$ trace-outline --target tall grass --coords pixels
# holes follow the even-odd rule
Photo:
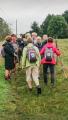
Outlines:
[[[47,88],[44,84],[42,74],[41,72],[41,78],[40,82],[42,89],[42,94],[39,96],[36,95],[36,89],[34,83],[33,84],[33,89],[31,93],[28,90],[28,88],[25,79],[25,71],[19,70],[16,71],[16,79],[14,79],[14,74],[12,74],[12,78],[10,82],[4,80],[4,66],[1,58],[0,65],[0,120],[68,120],[68,81],[65,77],[62,71],[61,70],[61,66],[59,65],[56,66],[56,86],[55,88],[51,88],[50,83],[50,79]],[[68,40],[61,40],[63,41],[58,40],[58,43],[59,47],[63,54],[61,56],[64,62],[64,65],[67,66],[68,64],[68,51],[67,53],[68,45]]]

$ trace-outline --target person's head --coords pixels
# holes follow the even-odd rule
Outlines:
[[[39,35],[37,38],[37,43],[41,43],[41,37]]]
[[[11,42],[12,40],[11,35],[7,35],[5,38],[5,39],[7,42]]]
[[[44,34],[42,38],[43,40],[47,40],[48,39],[48,35]]]
[[[32,38],[36,39],[37,37],[37,33],[36,32],[32,32],[31,37],[32,35]]]
[[[26,33],[25,36],[26,40],[28,37],[31,37],[31,34],[30,33]]]
[[[22,39],[25,38],[25,34],[20,34],[20,35]]]
[[[12,42],[16,42],[17,37],[15,36],[17,35],[13,34],[11,35],[12,39]]]
[[[49,37],[48,40],[49,43],[53,43],[53,38],[51,37]]]
[[[32,39],[30,35],[27,39],[27,43],[32,43]]]

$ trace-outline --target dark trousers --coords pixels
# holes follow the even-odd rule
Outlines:
[[[48,74],[50,70],[51,78],[51,83],[54,84],[55,80],[55,65],[51,64],[43,64],[43,75],[45,84],[49,83],[48,82]]]

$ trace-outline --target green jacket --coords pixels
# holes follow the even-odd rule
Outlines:
[[[31,43],[29,43],[25,48],[24,46],[22,57],[22,69],[25,68],[30,67],[28,66],[32,66],[35,65],[33,66],[37,65],[39,68],[40,64],[41,57],[38,49],[38,48]],[[36,51],[37,55],[37,61],[34,63],[30,63],[27,57],[27,49],[31,47],[33,46]]]

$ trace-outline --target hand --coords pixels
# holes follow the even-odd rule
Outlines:
[[[14,53],[14,56],[17,57],[17,55],[18,54]]]

